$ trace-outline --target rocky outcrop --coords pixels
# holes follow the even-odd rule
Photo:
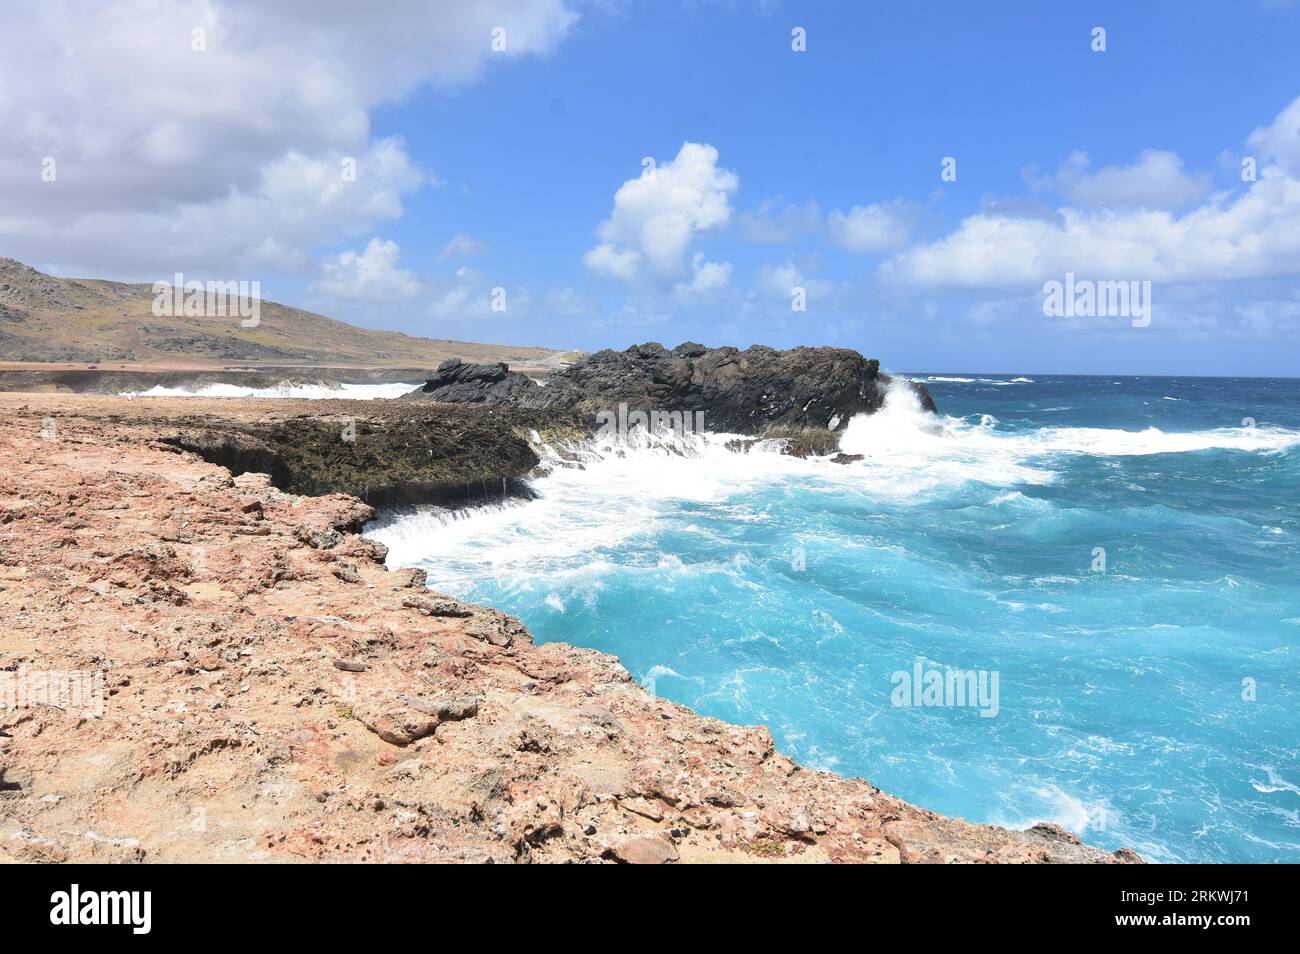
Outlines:
[[[532,399],[541,389],[532,378],[517,372],[511,372],[505,362],[486,364],[467,363],[458,358],[452,358],[442,363],[422,388],[413,393],[444,403],[499,404],[516,404],[524,406],[536,406],[540,403]]]
[[[620,351],[602,350],[554,373],[544,384],[508,370],[506,365],[471,365],[449,360],[412,397],[456,403],[482,403],[573,412],[592,422],[603,412],[616,412],[621,404],[633,410],[702,413],[707,430],[762,435],[775,428],[841,431],[855,414],[879,411],[892,379],[879,371],[879,362],[850,349],[802,347],[784,351],[756,345],[742,351],[731,347],[710,349],[690,342],[669,350],[654,342]],[[934,403],[924,386],[910,381],[925,408],[935,411]]]
[[[262,402],[268,412],[238,420],[226,415],[189,415],[168,421],[161,440],[236,472],[268,473],[276,488],[302,494],[349,493],[375,505],[396,506],[428,503],[458,507],[506,496],[533,496],[526,479],[541,462],[527,440],[530,433],[541,429],[552,435],[564,433],[564,414],[521,408],[417,405],[378,401],[311,401],[304,412],[287,411],[303,405],[278,400]],[[576,419],[569,422],[572,436],[580,434]]]
[[[198,399],[161,400],[123,412],[120,399],[0,394],[0,678],[33,679],[18,706],[0,700],[0,862],[682,862],[1111,862],[1136,860],[1131,852],[1101,852],[1051,825],[1020,832],[949,819],[894,798],[867,782],[802,767],[778,751],[767,728],[727,725],[646,693],[612,656],[561,644],[535,645],[522,623],[501,613],[430,593],[420,571],[385,569],[384,549],[353,532],[373,511],[360,500],[342,494],[308,497],[282,492],[264,473],[238,475],[161,440],[217,408]],[[49,673],[87,673],[99,698],[51,698],[41,686]],[[272,414],[261,401],[219,411],[249,424]],[[321,410],[296,401],[273,412],[309,418]]]

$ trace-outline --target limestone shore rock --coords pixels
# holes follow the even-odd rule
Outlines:
[[[801,767],[777,751],[767,728],[727,725],[646,693],[611,656],[562,644],[535,645],[525,626],[504,614],[427,592],[421,572],[387,570],[383,549],[355,533],[374,510],[350,494],[303,496],[278,489],[267,474],[232,472],[166,440],[197,419],[248,426],[285,414],[301,415],[298,427],[332,412],[317,406],[171,399],[131,402],[87,396],[0,394],[0,675],[5,685],[57,673],[90,674],[101,693],[80,697],[0,696],[0,861],[23,862],[744,862],[1117,862],[1136,856],[1093,849],[1053,826],[1017,832],[946,818],[883,793],[868,782]]]

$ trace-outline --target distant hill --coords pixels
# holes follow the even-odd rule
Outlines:
[[[284,366],[391,367],[434,367],[451,356],[474,362],[503,362],[525,366],[550,366],[559,360],[553,348],[495,345],[413,337],[397,332],[361,328],[311,312],[262,300],[257,327],[242,327],[238,317],[156,317],[153,313],[155,296],[151,285],[53,277],[12,259],[0,258],[0,361],[57,364],[83,364],[199,368]]]

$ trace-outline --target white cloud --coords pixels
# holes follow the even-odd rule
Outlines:
[[[441,320],[470,319],[496,319],[525,317],[531,310],[531,294],[526,287],[496,284],[486,276],[475,270],[462,265],[451,278],[431,280],[430,284],[433,296],[428,311],[433,318]]]
[[[1300,98],[1297,98],[1284,109],[1270,125],[1257,129],[1248,137],[1247,145],[1259,155],[1271,159],[1289,176],[1300,178]]]
[[[738,217],[738,229],[742,240],[759,243],[788,244],[797,241],[802,235],[819,233],[823,225],[821,209],[815,201],[800,205],[791,203],[782,205],[778,199],[764,200],[755,210],[744,213]]]
[[[612,277],[627,281],[633,280],[639,274],[640,254],[630,249],[621,249],[610,243],[601,243],[584,254],[583,261],[593,271]]]
[[[911,203],[898,199],[891,202],[853,207],[847,214],[835,209],[828,216],[827,223],[829,238],[832,243],[847,250],[865,254],[879,254],[897,250],[907,244],[919,213]]]
[[[735,173],[717,167],[718,153],[714,146],[685,142],[674,159],[644,170],[639,178],[627,180],[615,193],[613,213],[597,230],[600,243],[584,255],[584,263],[594,271],[627,281],[643,278],[659,282],[676,282],[688,273],[686,253],[693,238],[699,233],[726,225],[731,214],[729,198],[740,185]],[[717,282],[716,271],[702,281]]]
[[[809,297],[819,297],[830,292],[833,287],[832,283],[811,277],[800,267],[790,260],[780,264],[763,266],[755,275],[753,286],[754,292],[766,298],[789,302],[796,288],[803,288]]]
[[[1290,299],[1280,299],[1252,301],[1234,306],[1233,311],[1242,327],[1246,330],[1258,334],[1270,335],[1282,333],[1293,334],[1300,329],[1300,298],[1294,297]]]
[[[462,232],[453,236],[439,253],[439,258],[456,258],[461,259],[475,256],[483,253],[486,248],[485,244]]]
[[[1262,158],[1258,180],[1233,194],[1214,194],[1200,206],[1180,216],[1165,210],[1105,208],[1092,210],[1061,208],[1059,222],[984,213],[969,217],[949,236],[902,252],[881,268],[883,274],[903,281],[927,285],[989,287],[1038,282],[1072,272],[1087,277],[1178,282],[1218,281],[1300,275],[1300,180],[1294,170],[1299,151],[1289,130],[1300,128],[1300,103],[1297,99],[1271,125],[1256,131],[1249,139]]]
[[[160,198],[156,208],[89,211],[64,218],[35,211],[0,210],[0,241],[18,257],[38,262],[60,263],[92,278],[106,273],[143,280],[169,270],[223,275],[268,269],[307,269],[313,261],[304,248],[357,236],[377,222],[402,214],[402,197],[428,179],[410,160],[399,140],[381,140],[357,158],[358,176],[354,183],[341,179],[342,156],[338,154],[309,157],[295,151],[264,165],[254,185],[213,200],[170,204]]]
[[[473,82],[492,61],[491,29],[506,27],[509,55],[544,54],[557,47],[576,18],[562,0],[483,0],[476,2],[396,0],[358,29],[364,9],[346,2],[223,0],[127,0],[96,5],[9,0],[0,41],[0,240],[8,252],[33,261],[122,277],[140,277],[176,269],[229,271],[255,263],[310,265],[301,248],[360,233],[400,213],[402,195],[431,180],[419,173],[398,140],[371,141],[369,111],[426,83],[446,90]],[[340,164],[345,157],[357,158],[358,178],[341,190]],[[40,160],[56,160],[57,181],[41,182]],[[195,28],[206,30],[206,51],[192,49]]]
[[[345,251],[323,266],[321,277],[309,288],[313,294],[329,299],[380,301],[397,301],[414,297],[420,293],[420,283],[413,274],[398,267],[400,248],[396,242],[372,238],[363,252]]]
[[[732,264],[705,261],[703,253],[697,251],[692,257],[691,266],[692,276],[689,282],[678,283],[675,287],[675,291],[679,298],[686,300],[711,296],[728,286],[732,270]]]
[[[1067,158],[1055,175],[1042,177],[1027,174],[1026,178],[1035,189],[1055,191],[1076,207],[1124,206],[1175,211],[1186,208],[1205,198],[1211,190],[1211,178],[1208,173],[1192,174],[1184,171],[1182,159],[1174,152],[1148,149],[1141,152],[1133,164],[1126,166],[1109,166],[1089,173],[1090,160],[1086,152],[1076,151]]]

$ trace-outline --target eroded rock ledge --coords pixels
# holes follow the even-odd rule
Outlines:
[[[611,656],[560,644],[537,646],[517,619],[428,592],[418,571],[386,571],[383,549],[353,533],[371,509],[353,496],[304,497],[278,490],[264,474],[239,476],[160,440],[176,430],[166,419],[202,409],[189,401],[158,401],[124,414],[108,399],[0,396],[0,614],[0,670],[90,670],[103,673],[108,697],[99,718],[48,706],[0,709],[0,861],[260,861],[681,862],[726,860],[808,862],[1100,862],[1137,860],[1131,852],[1105,853],[1050,825],[1017,832],[948,819],[891,797],[867,782],[803,768],[777,752],[766,728],[730,726],[647,694]],[[238,413],[252,419],[270,412],[242,402]],[[58,423],[55,440],[39,436],[47,417]]]
[[[526,479],[540,463],[527,438],[534,433],[575,440],[587,435],[574,420],[556,412],[529,409],[416,405],[377,401],[334,400],[303,402],[279,400],[246,406],[268,408],[261,414],[193,414],[144,420],[156,427],[164,442],[239,473],[256,472],[268,474],[276,488],[302,494],[349,493],[379,507],[426,503],[461,506],[508,496],[531,496]],[[146,408],[154,405],[142,400],[134,403]]]

